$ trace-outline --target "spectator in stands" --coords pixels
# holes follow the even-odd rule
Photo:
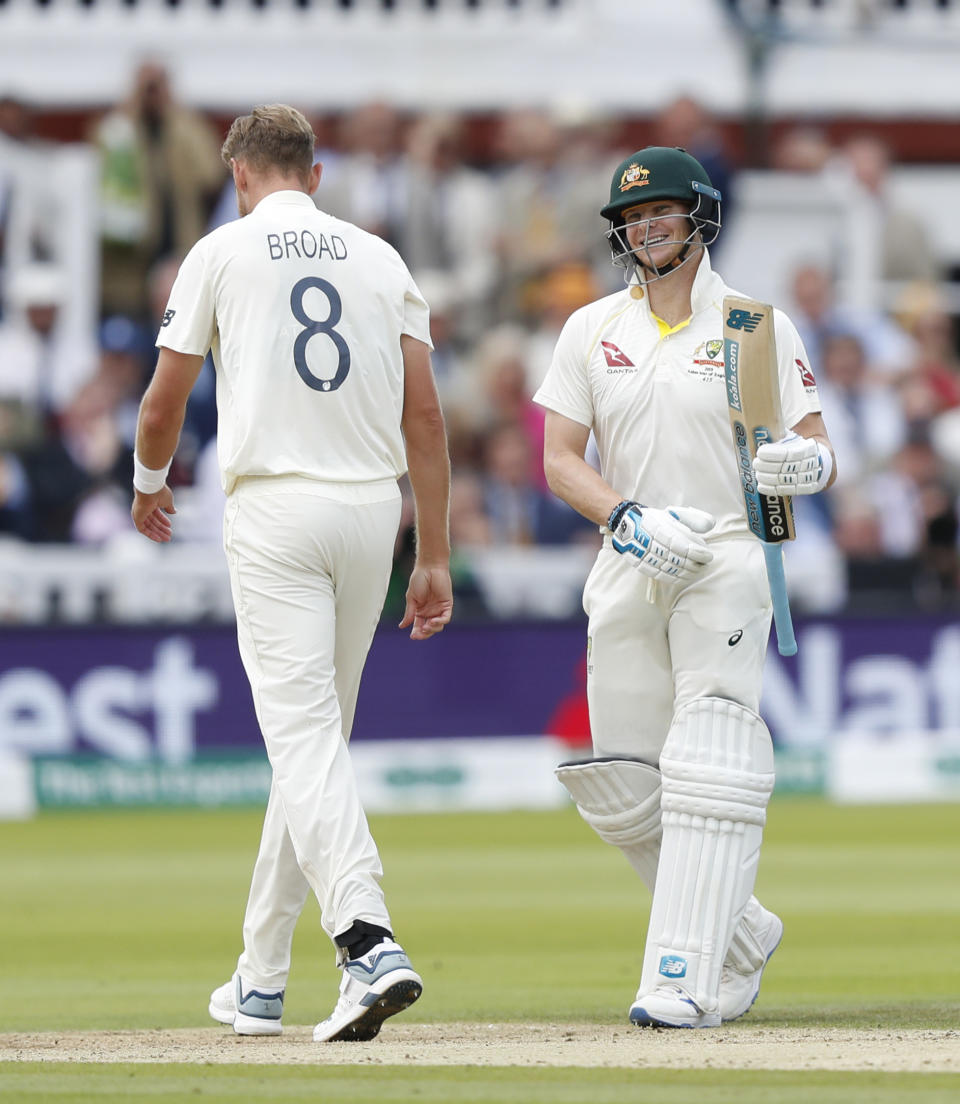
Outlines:
[[[530,295],[536,280],[549,268],[566,260],[596,258],[596,237],[591,220],[585,215],[602,180],[597,168],[605,162],[599,155],[587,164],[575,144],[569,157],[565,145],[566,134],[563,122],[543,111],[525,109],[506,113],[500,121],[496,144],[500,167],[498,184],[500,219],[499,253],[501,269],[499,316],[522,321],[528,317],[531,306]],[[578,121],[572,125],[579,139],[582,129]]]
[[[473,469],[459,469],[452,472],[450,511],[450,532],[452,545],[459,549],[482,546],[489,546],[494,540],[491,520],[486,511],[484,500],[484,487],[482,478]]]
[[[57,169],[54,146],[37,138],[34,132],[34,113],[26,103],[13,96],[2,96],[0,100],[0,320],[9,314],[11,285],[20,269],[38,263],[63,264],[63,241],[69,237],[64,225],[62,205],[55,193],[61,182]]]
[[[824,412],[831,424],[831,438],[839,455],[843,456],[842,474],[837,478],[841,484],[859,481],[889,461],[906,442],[908,426],[896,390],[887,382],[870,375],[862,344],[858,337],[838,331],[826,337],[821,348],[822,360],[818,377],[818,386]]]
[[[901,387],[903,402],[911,421],[930,421],[945,412],[960,406],[960,358],[957,345],[957,333],[942,292],[937,286],[922,283],[909,286],[901,297],[896,310],[897,317],[914,342],[915,349]]]
[[[712,255],[716,258],[736,213],[735,170],[722,132],[716,119],[703,103],[690,95],[683,94],[670,101],[657,115],[654,126],[655,138],[650,144],[654,145],[683,148],[697,159],[706,171],[710,180],[723,196],[723,216],[724,232],[712,248]]]
[[[401,113],[385,102],[376,101],[360,105],[342,118],[337,141],[339,151],[334,172],[328,171],[326,163],[320,185],[314,196],[315,203],[324,211],[352,222],[396,245],[399,237],[402,164],[402,141],[404,122]]]
[[[147,273],[158,258],[184,255],[206,230],[211,211],[224,179],[218,136],[206,118],[174,101],[166,69],[154,62],[145,62],[138,68],[128,102],[108,112],[96,125],[91,136],[101,155],[101,307],[104,315],[120,313],[144,322],[148,314]]]
[[[522,327],[504,324],[489,332],[476,349],[475,370],[480,392],[479,400],[471,411],[473,424],[484,434],[493,427],[508,424],[518,425],[531,446],[531,475],[536,486],[547,488],[542,466],[544,411],[532,401],[527,381],[528,334]]]
[[[398,182],[397,211],[397,246],[417,281],[426,276],[444,279],[450,306],[454,309],[459,338],[466,340],[478,338],[490,324],[497,273],[495,251],[497,224],[496,196],[490,177],[469,167],[464,161],[464,134],[461,120],[453,115],[427,114],[416,119],[407,131],[404,160]]]
[[[948,488],[943,467],[924,428],[917,427],[892,460],[888,468],[876,474],[869,484],[869,494],[878,511],[882,546],[885,555],[902,558],[920,555],[928,542],[928,527],[950,509]]]
[[[38,428],[47,419],[55,419],[96,369],[96,351],[66,331],[63,325],[63,309],[68,292],[64,271],[51,263],[36,263],[24,266],[10,274],[9,289],[10,308],[0,326],[0,401],[20,403],[25,419],[38,422]]]
[[[825,170],[834,154],[832,143],[823,129],[813,124],[799,124],[788,128],[775,139],[772,145],[769,161],[771,170],[782,172],[819,174]]]
[[[854,335],[861,344],[869,371],[889,378],[898,376],[906,370],[914,354],[913,342],[898,324],[885,313],[864,308],[854,308],[842,303],[833,275],[822,264],[802,261],[794,270],[791,277],[793,308],[791,314],[809,356],[814,373],[818,373],[823,360],[823,347],[826,340],[835,334]]]
[[[868,134],[861,134],[849,140],[843,148],[838,168],[856,187],[861,202],[873,208],[877,225],[881,233],[879,278],[889,281],[936,281],[940,275],[940,266],[925,223],[912,211],[905,209],[893,201],[890,194],[889,180],[893,162],[891,149],[883,140]]]
[[[562,327],[573,311],[601,296],[602,290],[595,278],[593,269],[587,262],[580,260],[569,260],[553,266],[538,279],[531,291],[532,316],[525,357],[527,391],[531,396],[542,383],[552,360],[553,352]]]
[[[493,543],[503,545],[549,545],[569,543],[578,539],[589,540],[597,534],[597,528],[537,483],[533,476],[533,446],[522,426],[513,420],[491,427],[484,439],[483,502]]]

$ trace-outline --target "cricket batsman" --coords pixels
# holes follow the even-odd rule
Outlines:
[[[711,267],[708,249],[721,229],[721,196],[697,160],[681,148],[647,147],[626,158],[613,173],[608,203],[602,207],[614,264],[624,269],[627,287],[575,311],[560,333],[549,372],[534,398],[547,409],[544,464],[552,491],[600,527],[604,541],[583,590],[587,620],[587,690],[594,759],[561,765],[557,772],[587,823],[621,851],[653,895],[640,983],[628,1016],[635,1025],[708,1028],[744,1015],[757,997],[764,967],[784,934],[781,920],[753,896],[767,803],[775,781],[772,737],[757,710],[772,609],[762,547],[749,530],[728,415],[723,352],[723,298],[735,293]],[[754,463],[759,494],[817,494],[835,479],[835,462],[806,352],[790,319],[777,309],[774,320],[780,397],[787,437],[759,447]],[[599,473],[583,458],[592,431],[600,455]]]

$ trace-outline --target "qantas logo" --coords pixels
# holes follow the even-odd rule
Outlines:
[[[614,343],[606,341],[600,341],[605,356],[607,365],[613,367],[634,367],[633,363]]]
[[[810,367],[806,366],[799,358],[795,358],[795,363],[800,373],[802,382],[805,388],[811,388],[816,387],[816,383],[814,375]]]

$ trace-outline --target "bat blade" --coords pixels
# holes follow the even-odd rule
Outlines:
[[[787,596],[782,557],[782,542],[795,538],[792,502],[789,497],[759,494],[752,463],[759,445],[783,438],[784,430],[781,406],[772,305],[741,297],[727,296],[723,302],[725,369],[728,407],[733,441],[749,528],[763,543],[773,605],[779,652],[791,656],[797,650]]]

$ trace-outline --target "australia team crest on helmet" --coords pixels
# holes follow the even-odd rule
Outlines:
[[[633,188],[643,187],[649,183],[650,170],[644,167],[637,162],[633,162],[626,167],[621,175],[620,188],[621,193],[625,192]]]

